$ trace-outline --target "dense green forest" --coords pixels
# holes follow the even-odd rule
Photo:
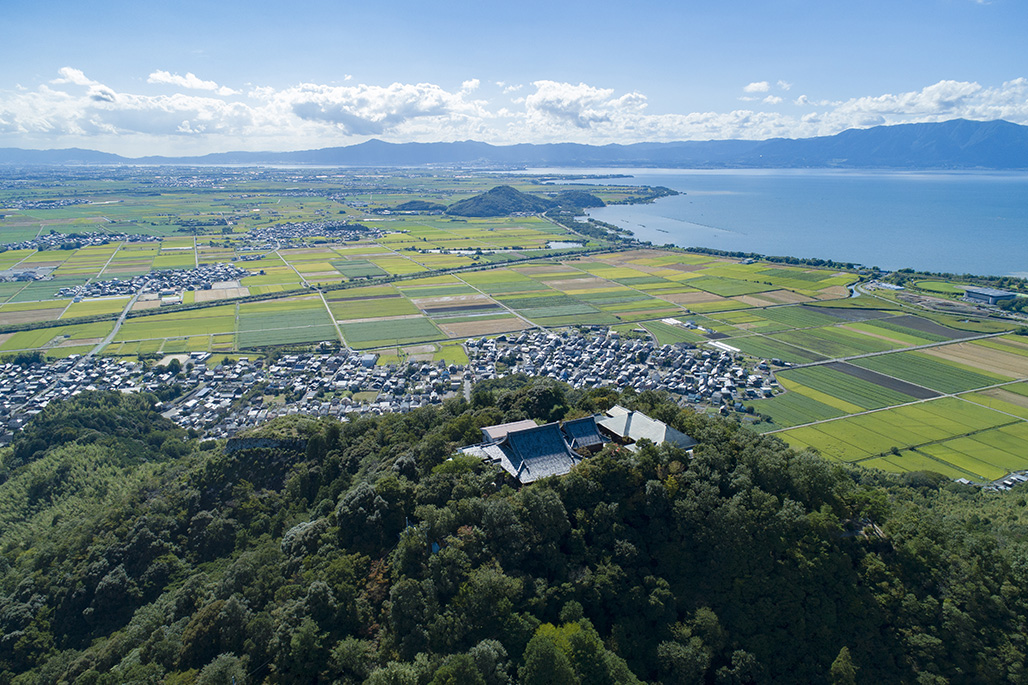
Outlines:
[[[1027,682],[1028,561],[1023,493],[983,493],[926,473],[900,477],[841,467],[723,419],[698,416],[653,393],[581,392],[553,382],[515,377],[476,386],[470,402],[451,400],[436,408],[343,422],[302,417],[278,420],[231,444],[193,439],[155,412],[152,397],[99,393],[48,406],[0,457],[0,683],[474,683]],[[499,470],[454,453],[454,447],[479,440],[479,427],[521,418],[549,420],[592,413],[617,401],[670,423],[700,440],[693,457],[667,446],[646,445],[636,454],[609,446],[565,475],[514,490]]]

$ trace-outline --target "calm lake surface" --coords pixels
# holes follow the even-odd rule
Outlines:
[[[633,178],[588,181],[592,183],[662,185],[685,193],[646,205],[612,206],[589,211],[591,217],[629,229],[640,239],[654,243],[801,257],[816,257],[892,269],[907,267],[930,271],[1028,277],[1028,173],[843,171],[829,170],[681,170],[623,169],[545,169],[531,172],[579,174],[631,174]]]

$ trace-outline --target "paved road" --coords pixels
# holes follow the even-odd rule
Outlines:
[[[131,309],[138,299],[141,293],[137,292],[130,300],[116,322],[110,334],[85,356],[91,357],[98,354],[112,341],[122,325]]]

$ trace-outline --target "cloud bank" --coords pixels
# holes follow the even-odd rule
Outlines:
[[[31,88],[0,91],[0,145],[26,147],[88,146],[126,154],[190,154],[230,149],[283,150],[349,144],[376,137],[396,142],[476,139],[499,144],[526,142],[578,142],[594,144],[742,138],[803,137],[834,134],[846,129],[888,124],[941,121],[961,117],[980,120],[1001,119],[1028,125],[1028,78],[1019,78],[996,85],[946,80],[907,92],[864,95],[844,100],[829,100],[806,94],[783,96],[794,85],[785,81],[754,81],[742,87],[744,107],[730,111],[666,113],[652,112],[645,94],[638,92],[617,93],[614,89],[591,84],[540,80],[521,86],[469,78],[452,90],[432,83],[353,84],[346,78],[343,85],[303,83],[284,88],[260,86],[237,89],[194,75],[155,69],[146,77],[152,92],[138,93],[117,90],[71,66],[60,69],[54,79]]]

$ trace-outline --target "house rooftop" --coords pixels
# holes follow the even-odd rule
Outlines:
[[[614,435],[632,442],[626,446],[634,451],[639,440],[647,439],[656,444],[668,442],[684,449],[692,449],[697,443],[694,439],[658,420],[652,418],[640,412],[629,410],[616,404],[608,411],[609,417],[600,419],[596,422],[599,426]]]
[[[534,421],[528,419],[485,427],[481,429],[483,436],[484,442],[498,442],[504,439],[508,433],[515,431],[519,431],[538,427]]]

